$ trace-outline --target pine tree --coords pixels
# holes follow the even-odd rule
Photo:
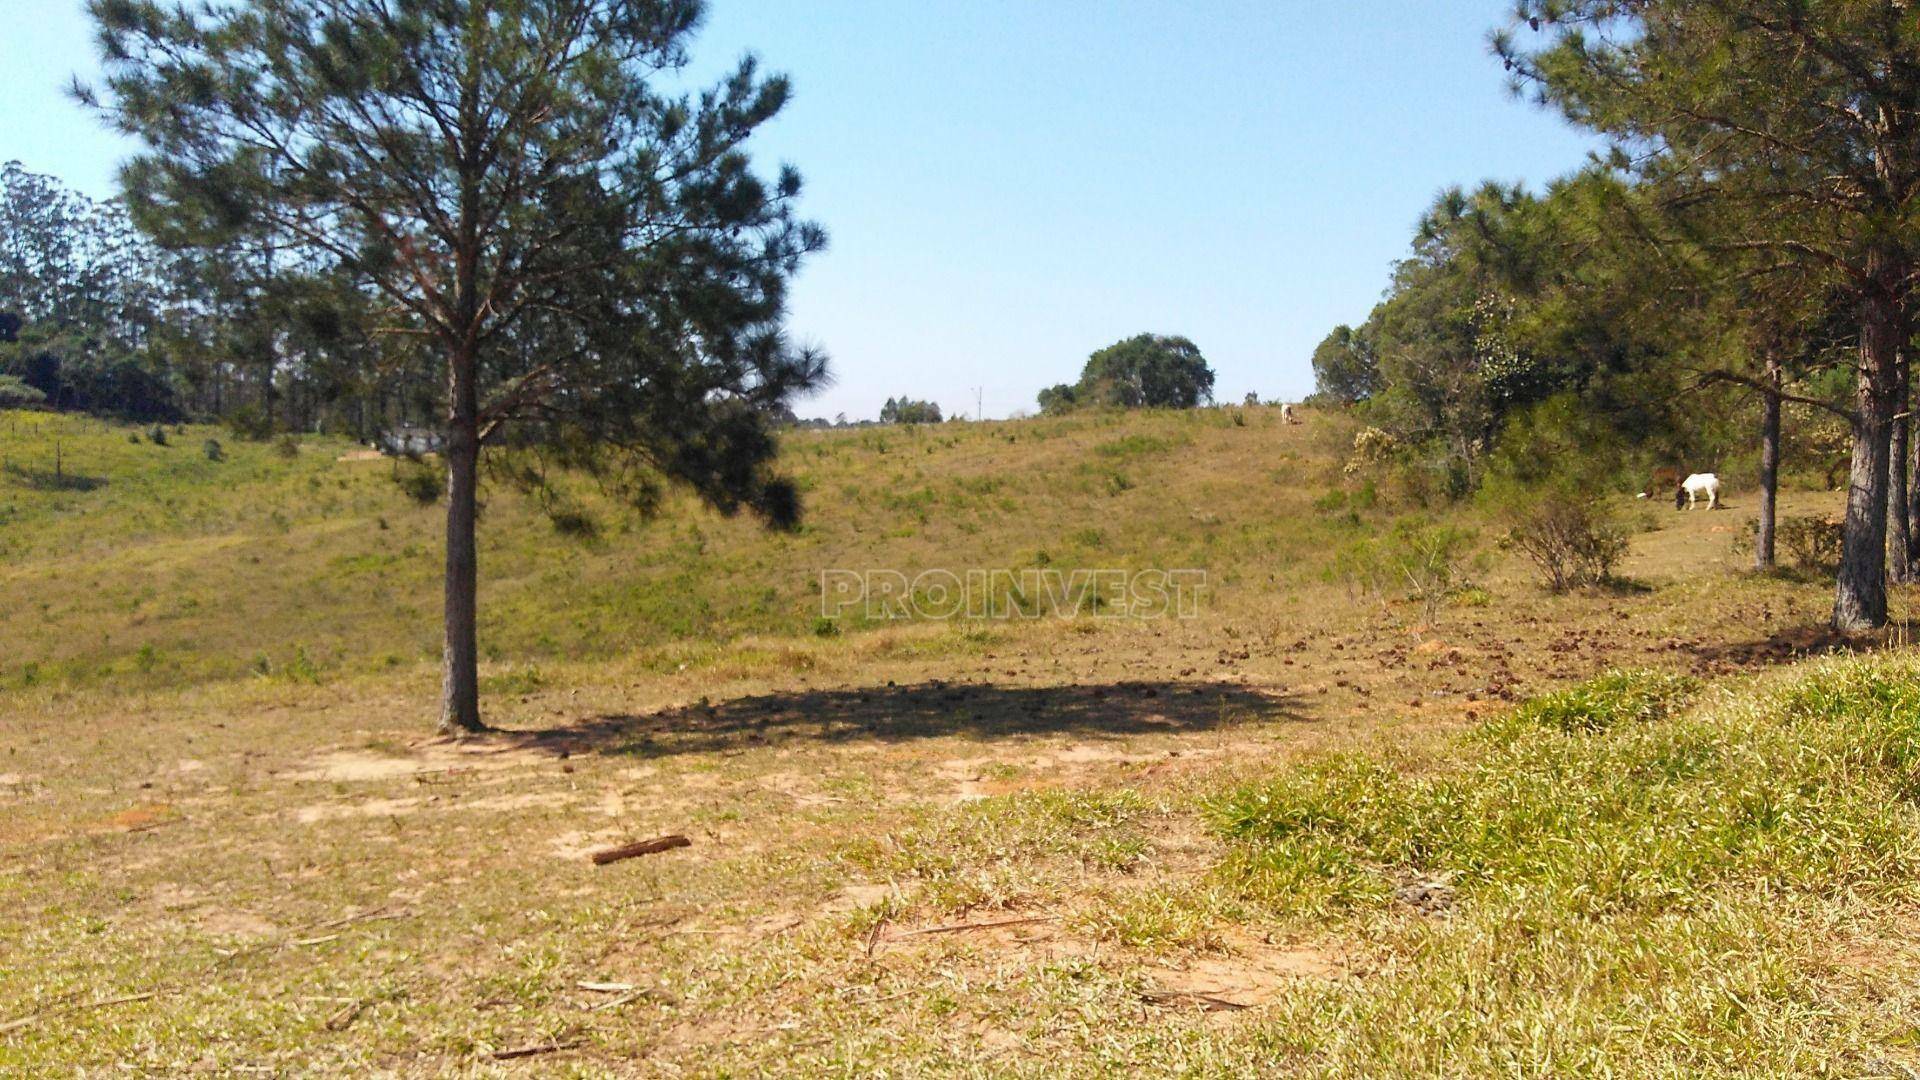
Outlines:
[[[747,507],[774,525],[791,525],[799,511],[794,487],[771,469],[775,443],[766,417],[824,379],[824,358],[788,343],[781,331],[787,280],[825,236],[793,210],[801,180],[787,167],[770,184],[754,172],[745,148],[752,134],[788,101],[789,84],[747,60],[719,84],[693,97],[662,88],[682,71],[704,8],[698,0],[259,0],[191,7],[146,0],[89,0],[104,52],[104,88],[77,91],[143,147],[122,178],[142,224],[206,247],[270,233],[317,273],[340,274],[380,301],[388,335],[418,338],[437,368],[437,408],[447,479],[443,729],[479,730],[475,518],[482,451],[507,444],[541,457],[541,466],[510,463],[503,474],[539,488],[548,462],[591,470],[638,505],[652,506],[661,480],[683,481],[723,512]]]

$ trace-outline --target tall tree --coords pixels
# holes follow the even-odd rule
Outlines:
[[[105,59],[105,93],[80,92],[146,148],[122,177],[141,221],[210,246],[270,230],[318,268],[347,275],[384,300],[389,330],[428,341],[439,368],[439,416],[447,477],[443,729],[479,730],[476,510],[482,448],[511,440],[603,476],[617,492],[649,505],[661,478],[682,480],[724,512],[747,507],[779,526],[796,520],[796,489],[771,469],[775,445],[766,417],[825,378],[823,357],[789,345],[782,332],[786,281],[825,236],[793,211],[801,180],[787,167],[770,184],[753,172],[745,144],[788,101],[789,84],[747,60],[719,84],[694,96],[673,91],[704,10],[699,0],[247,0],[193,7],[148,0],[90,0]],[[518,467],[509,474],[537,485],[545,471]]]
[[[1680,200],[1713,200],[1745,210],[1722,220],[1751,223],[1716,238],[1723,250],[1764,252],[1785,272],[1831,277],[1856,313],[1860,335],[1853,446],[1842,564],[1836,584],[1833,624],[1844,631],[1875,628],[1886,621],[1885,565],[1890,433],[1897,408],[1899,354],[1909,335],[1908,294],[1916,262],[1911,209],[1920,188],[1920,27],[1905,0],[1518,0],[1515,30],[1496,36],[1496,46],[1520,81],[1576,123],[1606,135],[1617,147],[1616,161]],[[1544,36],[1537,49],[1516,44],[1523,27]]]
[[[1311,365],[1315,375],[1315,398],[1321,402],[1344,405],[1356,403],[1370,398],[1377,389],[1378,366],[1365,324],[1359,329],[1343,324],[1334,328],[1316,347],[1311,357]]]
[[[1179,335],[1140,334],[1094,352],[1085,364],[1072,398],[1079,404],[1125,408],[1192,408],[1211,401],[1215,375],[1197,346],[1191,340]]]

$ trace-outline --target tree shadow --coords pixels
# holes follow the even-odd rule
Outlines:
[[[1224,684],[1157,681],[1042,687],[1013,687],[933,681],[914,685],[781,692],[635,714],[599,716],[550,730],[501,733],[517,746],[560,754],[582,752],[658,757],[804,742],[830,744],[862,740],[897,742],[956,735],[980,738],[1056,734],[1109,738],[1140,734],[1194,732],[1276,720],[1308,722],[1299,694]]]
[[[1854,653],[1873,653],[1914,643],[1920,621],[1906,620],[1892,623],[1881,630],[1863,633],[1841,633],[1824,624],[1789,628],[1759,639],[1729,642],[1696,643],[1687,647],[1687,652],[1701,661],[1748,669],[1756,669],[1819,656]]]
[[[108,482],[106,478],[66,472],[60,469],[50,470],[27,467],[6,463],[1,471],[31,489],[44,492],[90,492],[106,486]]]

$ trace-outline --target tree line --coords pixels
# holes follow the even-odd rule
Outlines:
[[[341,433],[368,440],[381,432],[431,419],[432,372],[401,335],[384,336],[378,308],[349,276],[311,261],[267,233],[230,237],[208,246],[163,241],[164,231],[142,227],[125,197],[98,201],[12,162],[0,168],[0,375],[31,391],[30,401],[52,408],[141,421],[223,418],[251,437],[279,431]]]
[[[1312,357],[1320,400],[1357,404],[1378,427],[1414,450],[1450,495],[1466,495],[1495,473],[1753,462],[1762,489],[1757,563],[1773,562],[1775,493],[1782,464],[1814,465],[1839,442],[1848,496],[1832,623],[1847,632],[1886,624],[1888,581],[1912,580],[1920,563],[1920,519],[1910,427],[1915,275],[1920,256],[1920,24],[1901,0],[1519,0],[1511,23],[1492,37],[1516,90],[1604,139],[1607,148],[1589,167],[1536,194],[1497,184],[1444,193],[1419,224],[1410,255],[1395,266],[1387,295],[1361,326],[1335,328]],[[1801,433],[1783,428],[1785,415],[1801,417]]]

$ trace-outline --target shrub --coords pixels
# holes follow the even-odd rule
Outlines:
[[[590,540],[598,538],[600,530],[597,520],[583,510],[567,507],[557,507],[547,510],[547,516],[550,523],[558,534],[580,540]],[[435,499],[439,496],[436,490]]]
[[[294,460],[300,455],[300,442],[294,435],[285,435],[275,443],[274,452],[284,460]]]
[[[393,469],[393,477],[395,482],[405,494],[422,506],[436,504],[445,492],[446,479],[441,472],[424,462],[396,458]]]
[[[1567,488],[1520,489],[1510,494],[1508,507],[1501,513],[1508,526],[1501,545],[1520,551],[1538,568],[1548,588],[1555,593],[1611,581],[1616,567],[1628,550],[1628,537],[1599,499]]]
[[[225,460],[224,450],[222,445],[218,440],[210,438],[203,443],[203,452],[207,460],[213,462],[220,462]]]
[[[271,419],[261,410],[255,406],[247,405],[234,410],[226,418],[226,423],[235,438],[245,441],[264,441],[273,435],[273,425]]]
[[[157,446],[168,446],[168,434],[162,425],[155,424],[148,432],[148,441]]]
[[[1837,570],[1842,554],[1844,523],[1837,518],[1818,515],[1804,515],[1777,519],[1776,525],[1776,557],[1793,568],[1811,574],[1828,575]],[[1732,548],[1737,555],[1752,556],[1757,542],[1758,521],[1748,521],[1744,530],[1733,539]]]
[[[0,409],[27,408],[43,404],[45,400],[45,392],[12,375],[0,375]]]
[[[1333,573],[1352,588],[1384,600],[1389,594],[1400,593],[1421,604],[1423,622],[1432,624],[1442,603],[1458,584],[1477,533],[1460,527],[1424,523],[1416,519],[1402,519],[1384,534],[1355,542],[1335,557]]]

